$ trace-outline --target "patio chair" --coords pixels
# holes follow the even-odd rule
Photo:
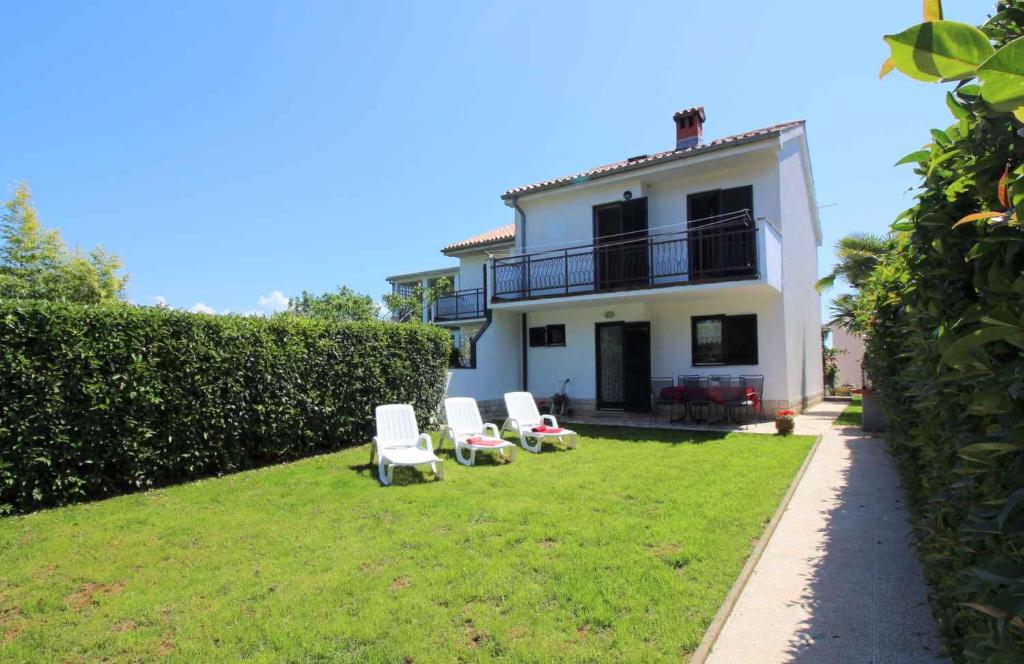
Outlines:
[[[379,479],[384,486],[392,485],[394,467],[399,466],[414,466],[429,464],[431,469],[439,480],[444,478],[443,461],[434,454],[432,442],[429,435],[419,432],[413,407],[407,404],[392,404],[375,407],[376,431],[371,452],[370,463],[377,457]]]
[[[686,392],[686,405],[688,414],[691,420],[695,422],[704,422],[709,418],[711,405],[711,401],[707,392],[707,384],[701,376],[692,375],[690,376],[683,376],[683,386]]]
[[[540,453],[544,439],[554,439],[574,450],[577,445],[577,434],[573,431],[559,427],[556,418],[552,415],[540,415],[534,398],[530,392],[511,392],[504,395],[508,417],[502,425],[500,432],[513,431],[519,435],[521,447],[533,453]]]
[[[477,452],[494,452],[503,459],[510,461],[515,460],[515,445],[501,438],[496,424],[483,422],[475,399],[467,397],[447,398],[444,403],[446,423],[443,433],[444,438],[452,440],[458,462],[467,466],[474,465]]]
[[[656,418],[658,406],[669,406],[669,419],[673,419],[674,411],[675,407],[683,402],[677,398],[675,394],[668,394],[675,385],[672,377],[651,377],[651,414],[650,421],[653,422]]]
[[[714,388],[729,388],[732,384],[732,377],[729,375],[710,375],[708,378],[708,386]]]
[[[764,375],[745,375],[740,377],[741,384],[743,388],[741,392],[742,396],[740,402],[735,405],[735,407],[745,409],[749,411],[751,415],[758,414],[763,421],[764,417],[763,394],[764,379]]]

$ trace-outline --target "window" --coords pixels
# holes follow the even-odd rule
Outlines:
[[[695,280],[753,276],[756,272],[756,257],[755,226],[753,222],[753,186],[749,185],[735,188],[715,190],[690,194],[687,199],[689,277]],[[738,214],[745,210],[748,214]]]
[[[565,324],[559,324],[557,325],[551,325],[547,326],[547,346],[566,346],[566,341]]]
[[[566,341],[565,324],[557,324],[540,327],[533,327],[529,329],[529,343],[530,347],[558,346],[566,346]]]
[[[529,329],[529,343],[530,347],[541,347],[547,345],[547,331],[545,327],[533,327]]]
[[[753,365],[758,363],[757,324],[757,316],[752,314],[748,315],[728,316],[723,315],[692,317],[692,362],[693,366],[710,365]]]

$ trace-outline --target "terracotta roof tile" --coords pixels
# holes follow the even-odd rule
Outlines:
[[[588,180],[691,156],[771,135],[802,125],[804,121],[800,120],[775,125],[725,137],[692,147],[672,150],[627,159],[565,176],[518,187],[506,191],[501,198],[509,198],[516,195],[565,186]]]
[[[448,245],[441,250],[444,252],[459,250],[502,242],[514,241],[515,237],[515,224],[507,224],[470,237]]]

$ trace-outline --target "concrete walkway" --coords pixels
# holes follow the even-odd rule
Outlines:
[[[898,477],[883,440],[866,435],[858,429],[833,427],[832,421],[842,410],[845,404],[823,403],[797,418],[796,433],[823,433],[823,438],[763,554],[724,625],[707,661],[716,664],[735,664],[788,662],[826,664],[834,662],[902,664],[942,661],[936,629],[927,604],[921,568],[910,546],[911,533],[902,501]]]

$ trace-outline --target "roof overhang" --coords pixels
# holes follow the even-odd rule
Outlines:
[[[446,250],[442,249],[441,251],[444,255],[452,257],[459,257],[475,253],[514,248],[515,241],[513,240],[502,240],[478,244]]]
[[[458,274],[459,269],[456,265],[455,267],[442,268],[390,276],[386,277],[387,281],[393,283],[399,282],[414,281],[431,278],[453,276]]]
[[[522,191],[511,190],[500,196],[507,206],[512,206],[515,200],[541,193],[619,176],[657,169],[666,165],[699,158],[702,162],[707,159],[727,156],[738,148],[757,143],[774,141],[777,145],[780,138],[789,127],[770,130],[759,134],[721,143],[714,143],[683,151],[672,152],[635,164],[627,164],[604,172],[572,178],[566,178],[530,187]]]

